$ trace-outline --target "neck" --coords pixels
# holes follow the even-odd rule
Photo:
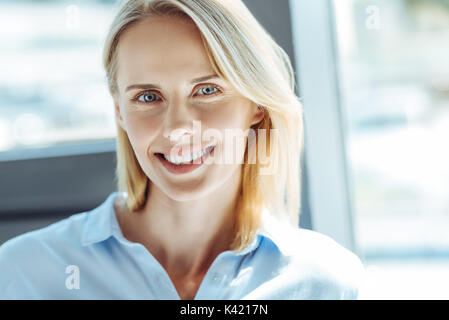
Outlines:
[[[143,208],[137,212],[127,215],[128,221],[123,227],[127,233],[126,237],[133,241],[142,243],[161,264],[167,271],[177,277],[193,277],[205,273],[210,265],[219,253],[230,249],[230,245],[234,235],[234,225],[236,204],[239,199],[239,195],[241,179],[241,170],[237,169],[233,175],[222,185],[204,198],[182,202],[171,199],[154,184],[149,189],[147,200]]]

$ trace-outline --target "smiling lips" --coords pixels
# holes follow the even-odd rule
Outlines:
[[[194,152],[187,155],[180,156],[178,155],[173,155],[169,153],[157,153],[156,155],[162,156],[168,161],[176,165],[187,164],[191,163],[193,161],[202,157],[206,154],[211,152],[214,147],[215,146],[211,146],[207,147],[201,151]],[[182,149],[179,150],[182,151]]]
[[[197,153],[192,154],[186,157],[182,157],[176,156],[173,157],[162,153],[155,153],[155,154],[162,164],[170,173],[177,174],[182,174],[190,172],[194,170],[203,165],[205,160],[213,153],[215,146],[210,146],[205,149],[197,154]]]

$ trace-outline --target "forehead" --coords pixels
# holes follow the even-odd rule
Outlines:
[[[123,88],[125,84],[152,80],[160,82],[176,79],[190,79],[201,74],[214,73],[202,42],[200,32],[192,21],[171,17],[150,17],[128,28],[120,38],[118,49],[118,63],[117,80],[119,87]]]

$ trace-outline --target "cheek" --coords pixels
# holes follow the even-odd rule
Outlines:
[[[249,125],[247,112],[248,108],[246,105],[236,102],[227,102],[229,103],[222,104],[218,107],[214,108],[212,112],[204,112],[202,117],[202,121],[206,127],[218,129],[220,131],[227,129],[245,129],[249,128]]]
[[[136,153],[139,158],[146,157],[147,148],[151,145],[152,141],[156,138],[158,130],[160,123],[153,118],[135,114],[130,113],[126,117],[126,125],[128,129],[127,132],[130,141]]]
[[[234,103],[236,104],[226,104],[217,109],[212,113],[208,113],[204,114],[202,125],[202,131],[208,142],[210,140],[209,136],[214,136],[215,140],[219,140],[219,145],[215,152],[215,157],[216,163],[227,164],[231,164],[242,163],[247,144],[247,140],[245,134],[250,127],[250,123],[247,112],[248,106],[244,104]],[[210,128],[219,131],[219,137],[212,131],[208,134],[207,129]]]

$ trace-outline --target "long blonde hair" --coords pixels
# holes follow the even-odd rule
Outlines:
[[[295,94],[295,76],[289,57],[264,29],[240,0],[129,0],[124,3],[112,22],[104,45],[103,62],[107,78],[109,91],[114,96],[118,91],[116,79],[117,63],[117,48],[121,34],[132,25],[148,17],[155,16],[173,16],[189,19],[195,23],[201,34],[202,40],[211,64],[215,72],[226,80],[244,96],[265,109],[265,115],[262,121],[252,127],[255,131],[255,145],[259,145],[259,129],[264,129],[267,134],[265,141],[267,158],[274,171],[269,174],[262,174],[263,169],[259,160],[252,164],[246,162],[242,164],[242,179],[234,223],[235,233],[231,247],[234,251],[239,251],[246,247],[254,238],[261,224],[261,213],[264,206],[271,214],[285,219],[295,226],[299,224],[301,159],[304,142],[303,135],[303,109],[299,99]],[[116,175],[119,191],[128,193],[126,205],[131,212],[137,210],[145,204],[150,181],[141,168],[134,153],[126,132],[117,124],[117,160]],[[245,152],[245,160],[250,153],[249,144]],[[271,139],[275,129],[277,139]]]

